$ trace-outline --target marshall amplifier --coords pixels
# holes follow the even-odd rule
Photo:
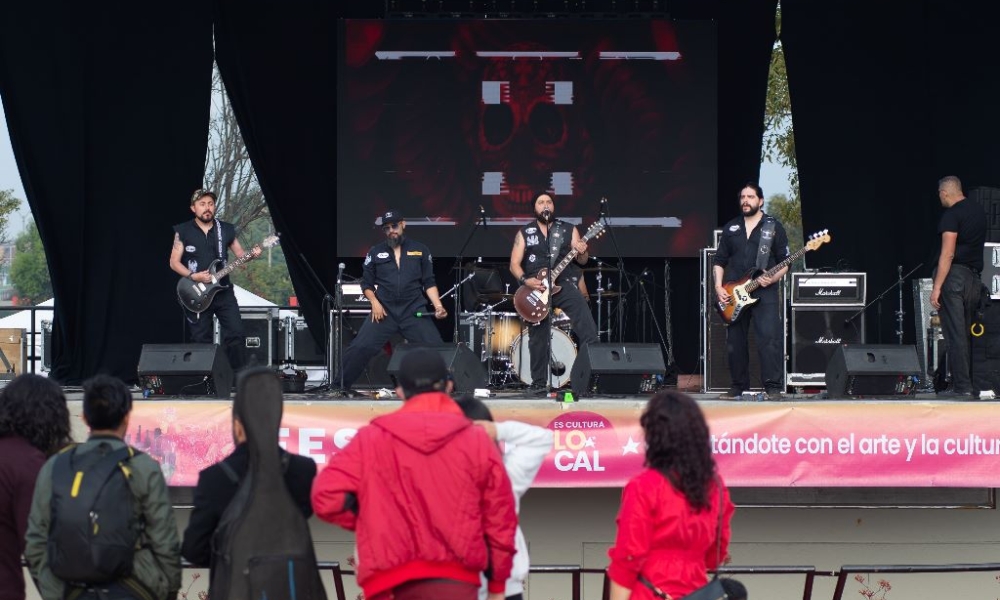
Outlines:
[[[844,344],[864,344],[865,322],[863,313],[852,320],[848,321],[857,311],[857,307],[808,307],[796,306],[791,309],[791,353],[790,370],[786,380],[789,387],[825,386],[825,375],[829,361],[837,349]]]
[[[370,310],[370,302],[362,291],[362,285],[359,283],[343,283],[341,286],[341,296],[343,308],[348,310],[355,309],[361,309]]]
[[[791,273],[792,281],[792,291],[791,306],[863,306],[865,302],[865,289],[866,273],[800,273]]]

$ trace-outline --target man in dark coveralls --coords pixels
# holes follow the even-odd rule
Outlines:
[[[190,207],[196,218],[174,226],[174,238],[169,263],[171,269],[179,275],[204,284],[212,284],[212,277],[208,270],[213,260],[220,259],[224,262],[219,267],[224,267],[230,249],[236,257],[242,257],[245,253],[237,238],[234,225],[216,218],[216,194],[206,189],[198,189],[192,194]],[[200,314],[184,309],[189,332],[189,340],[194,343],[213,343],[213,313],[219,320],[223,340],[230,365],[234,372],[242,369],[245,362],[245,342],[240,311],[228,276],[220,280],[221,284],[228,287],[218,292],[207,309]],[[255,257],[261,255],[261,246],[254,246],[251,252]]]
[[[435,324],[425,317],[427,298],[433,306],[435,319],[444,319],[448,314],[441,302],[433,273],[432,257],[428,247],[404,236],[406,224],[399,211],[391,210],[382,215],[382,228],[386,239],[370,249],[364,260],[362,289],[365,296],[371,303],[371,318],[364,323],[357,336],[343,353],[343,387],[348,390],[361,374],[367,364],[397,332],[411,343],[441,343],[442,339]]]

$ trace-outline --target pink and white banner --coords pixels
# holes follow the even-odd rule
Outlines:
[[[728,485],[736,487],[1000,487],[1000,421],[996,418],[997,406],[989,403],[819,402],[798,404],[724,404],[702,405],[711,426],[713,450]],[[508,403],[490,406],[497,420],[514,419],[547,427],[555,432],[555,446],[535,481],[538,487],[620,487],[643,466],[644,443],[639,421],[641,407],[638,403],[582,402],[574,405],[518,406]],[[229,402],[137,402],[132,415],[128,441],[160,461],[171,486],[194,486],[199,471],[225,457],[233,450]],[[329,458],[348,443],[357,429],[379,415],[396,409],[397,402],[378,403],[286,404],[280,443],[290,451],[314,458],[321,470]]]

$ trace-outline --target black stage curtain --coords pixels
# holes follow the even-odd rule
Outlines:
[[[216,0],[216,51],[217,61],[259,181],[284,250],[289,272],[310,331],[320,344],[326,327],[322,307],[325,292],[334,294],[338,260],[335,241],[336,221],[336,80],[334,3],[329,0],[298,0],[286,4],[268,0]]]
[[[70,385],[101,371],[134,381],[141,344],[180,340],[182,317],[173,290],[174,280],[167,266],[172,236],[171,225],[189,217],[187,198],[200,183],[207,141],[212,63],[211,6],[200,0],[151,2],[54,0],[47,2],[7,2],[0,4],[0,22],[7,24],[0,39],[0,88],[16,158],[28,201],[43,240],[57,303],[53,335],[53,377]]]
[[[759,180],[768,75],[773,46],[776,38],[775,19],[777,0],[727,0],[721,3],[718,25],[719,58],[718,79],[718,222],[720,226],[738,214],[739,189],[746,182]]]
[[[936,194],[938,178],[955,174],[969,187],[997,185],[1000,121],[995,105],[999,83],[992,75],[1000,65],[1000,52],[993,40],[998,8],[971,2],[896,0],[874,3],[855,0],[833,3],[787,0],[783,2],[783,32],[794,121],[805,233],[828,227],[833,242],[806,258],[808,266],[868,272],[869,301],[896,282],[898,265],[905,273],[923,262],[915,276],[929,276],[940,242],[935,230],[941,209]],[[884,296],[881,320],[875,305],[868,314],[868,342],[895,343],[898,292],[894,289]],[[905,341],[912,344],[914,327],[911,282],[904,282]]]

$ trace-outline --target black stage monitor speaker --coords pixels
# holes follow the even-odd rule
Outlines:
[[[584,348],[573,363],[571,378],[573,393],[579,397],[592,396],[596,394],[637,394],[645,390],[652,389],[657,375],[663,376],[666,371],[661,347],[656,344],[630,343],[619,344],[607,343],[592,343]]]
[[[919,377],[920,369],[915,346],[911,345],[842,345],[836,348],[826,369],[826,383],[829,398],[888,395],[905,395],[910,393]]]
[[[233,382],[233,373],[223,348],[214,344],[145,344],[142,348],[138,368],[139,384],[152,395],[190,395],[213,396],[219,398],[229,398]]]
[[[454,382],[454,391],[459,392],[471,392],[478,388],[487,388],[487,376],[484,365],[470,349],[463,344],[414,344],[404,343],[394,348],[387,367],[388,373],[395,381],[399,374],[401,362],[406,353],[418,348],[434,350],[440,354],[448,368]]]

